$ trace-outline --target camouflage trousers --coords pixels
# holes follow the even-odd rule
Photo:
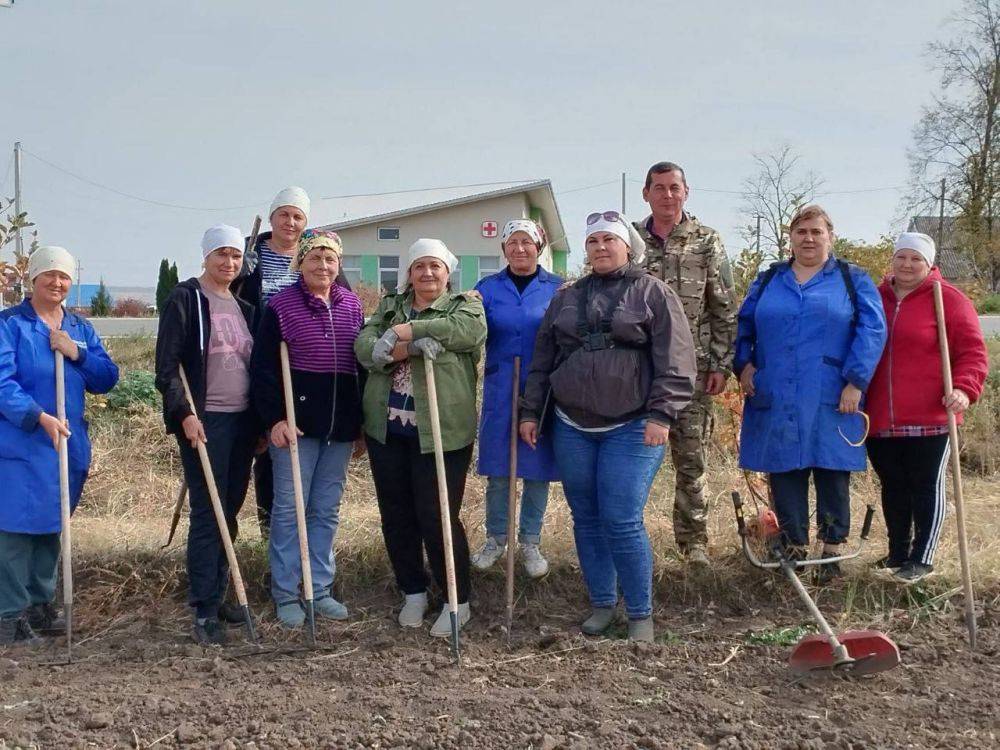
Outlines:
[[[707,511],[705,495],[705,446],[712,433],[712,398],[699,390],[691,402],[679,415],[669,434],[671,456],[676,476],[673,517],[674,534],[677,545],[683,551],[695,546],[707,546]]]

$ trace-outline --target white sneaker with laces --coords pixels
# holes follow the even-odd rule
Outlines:
[[[544,577],[549,572],[549,565],[547,561],[541,553],[538,544],[524,543],[520,545],[520,556],[526,572],[528,576],[535,579]]]
[[[398,616],[398,621],[401,627],[417,628],[422,626],[424,616],[428,608],[428,597],[426,592],[422,592],[417,594],[405,594],[403,606]]]
[[[436,637],[449,637],[451,634],[451,626],[450,611],[447,603],[445,603],[440,614],[430,630],[430,635]],[[458,626],[460,630],[471,620],[471,613],[468,602],[458,604]]]
[[[502,544],[494,537],[488,536],[482,548],[471,556],[471,562],[476,569],[483,571],[487,570],[495,564],[497,560],[504,556],[506,549],[506,544]]]

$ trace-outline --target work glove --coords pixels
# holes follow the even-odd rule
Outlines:
[[[390,327],[373,346],[372,355],[372,359],[375,364],[386,365],[393,363],[393,350],[399,338],[397,333]]]
[[[423,337],[410,342],[407,347],[408,354],[411,356],[419,356],[424,357],[433,361],[444,351],[443,345],[435,339],[430,337]]]

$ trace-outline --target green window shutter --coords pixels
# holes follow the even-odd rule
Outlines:
[[[478,256],[460,256],[460,290],[455,291],[466,291],[474,288],[479,279],[479,260]]]
[[[568,253],[565,251],[557,251],[553,250],[552,253],[553,262],[552,264],[554,273],[564,277],[567,275],[567,271]]]
[[[363,255],[361,258],[361,278],[364,283],[378,288],[378,256],[374,255]]]

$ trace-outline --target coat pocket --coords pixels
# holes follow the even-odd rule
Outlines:
[[[841,375],[842,362],[838,359],[828,356],[824,356],[820,383],[820,403],[839,405],[842,392],[846,382]]]

